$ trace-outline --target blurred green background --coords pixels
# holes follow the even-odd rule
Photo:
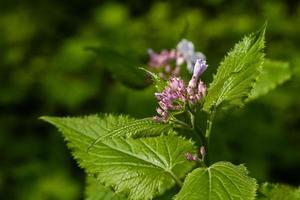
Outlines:
[[[125,113],[135,117],[144,117],[154,115],[156,105],[152,87],[145,87],[144,76],[136,67],[146,66],[148,60],[147,47],[159,51],[165,48],[173,48],[182,37],[194,41],[197,50],[202,51],[207,57],[209,67],[204,77],[207,83],[211,80],[218,64],[226,53],[243,35],[257,30],[268,19],[266,54],[270,58],[290,62],[293,75],[289,81],[267,95],[247,105],[244,109],[222,114],[217,119],[212,133],[212,160],[228,160],[237,164],[245,163],[252,175],[260,181],[282,182],[293,185],[300,185],[300,28],[300,3],[292,0],[240,1],[211,0],[195,1],[190,0],[180,1],[133,0],[117,1],[75,0],[71,1],[51,0],[32,1],[0,0],[0,188],[0,199],[35,200],[72,200],[83,199],[83,192],[85,177],[72,158],[61,136],[54,128],[38,119],[42,115],[74,116],[102,112]],[[94,47],[98,48],[96,53],[90,50]]]

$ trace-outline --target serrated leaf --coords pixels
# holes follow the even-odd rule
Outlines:
[[[261,68],[264,60],[264,55],[263,51],[264,45],[265,25],[260,31],[254,34],[244,37],[242,41],[236,44],[232,51],[229,52],[218,68],[217,72],[214,76],[213,81],[209,87],[207,96],[206,96],[203,108],[207,113],[214,107],[218,107],[225,106],[236,105],[241,106],[244,104],[244,100],[248,97],[252,89],[256,79],[260,73]]]
[[[274,89],[279,85],[290,79],[291,75],[291,70],[290,72],[289,64],[286,62],[275,61],[267,59],[266,59],[263,66],[262,71],[258,78],[254,87],[252,90],[248,100],[252,100],[256,98],[269,92],[269,91]]]
[[[167,81],[164,80],[156,74],[144,68],[140,68],[143,70],[147,72],[151,77],[158,92],[160,92],[164,90],[167,84]]]
[[[261,192],[261,197],[258,198],[258,200],[299,200],[300,198],[300,187],[298,188],[297,188],[283,184],[275,184],[265,183],[263,184],[262,184],[259,190],[260,194]]]
[[[91,145],[91,147],[100,141],[108,138],[115,137],[131,137],[135,138],[147,136],[147,137],[154,136],[158,136],[164,134],[168,134],[173,130],[171,124],[167,124],[159,123],[155,122],[152,118],[136,119],[131,118],[127,116],[119,116],[107,115],[101,119],[103,120],[101,121],[108,121],[106,122],[111,124],[104,129],[100,127],[99,127],[98,131],[101,132],[106,132],[97,137],[97,138]],[[93,120],[92,117],[85,118],[85,120],[88,121],[84,123],[90,123],[89,120]]]
[[[129,199],[150,199],[157,195],[164,193],[168,189],[175,185],[176,182],[180,182],[180,178],[184,177],[186,173],[192,169],[194,163],[188,162],[185,158],[185,153],[193,150],[193,143],[173,134],[156,137],[134,139],[132,138],[122,138],[114,137],[106,140],[102,140],[97,143],[87,152],[87,149],[95,139],[104,134],[108,134],[110,132],[98,132],[97,130],[103,130],[110,129],[111,123],[108,121],[103,122],[100,117],[97,119],[92,115],[92,121],[78,118],[66,118],[44,117],[43,119],[55,125],[63,134],[68,143],[69,148],[71,148],[73,156],[77,161],[80,167],[84,168],[87,173],[96,175],[97,179],[108,186],[112,186],[116,192],[124,192],[128,193]]]
[[[115,194],[110,188],[106,187],[97,181],[96,178],[92,177],[93,176],[88,176],[87,178],[85,192],[85,200],[126,200],[127,198],[121,194]]]
[[[256,193],[256,183],[255,179],[249,177],[246,168],[242,165],[237,166],[232,164],[228,162],[218,162],[207,168],[200,168],[196,169],[188,175],[181,190],[175,199],[178,200],[218,200],[222,199],[235,200],[241,199],[246,200],[254,200]]]

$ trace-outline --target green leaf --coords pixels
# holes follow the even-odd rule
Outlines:
[[[213,81],[209,87],[207,97],[206,95],[203,109],[208,112],[214,107],[226,106],[230,106],[235,105],[241,106],[244,104],[244,100],[248,97],[251,91],[256,80],[260,73],[264,60],[264,55],[263,51],[264,45],[265,25],[260,31],[255,34],[251,34],[247,36],[240,42],[236,44],[232,51],[230,51],[218,68],[217,72],[214,76]]]
[[[170,124],[156,123],[152,118],[136,119],[131,118],[127,116],[121,116],[107,115],[100,119],[103,123],[110,123],[104,129],[102,125],[95,129],[99,132],[105,132],[98,136],[96,140],[92,143],[90,147],[91,147],[97,143],[101,140],[104,140],[108,138],[115,137],[131,137],[135,138],[147,136],[156,136],[164,134],[168,134],[172,132],[172,125]],[[99,120],[97,116],[92,117],[88,117],[84,119],[79,119],[79,121],[85,120],[84,124],[93,124],[95,119],[97,121]]]
[[[248,100],[252,100],[269,92],[269,91],[274,89],[279,85],[290,79],[291,75],[291,71],[288,63],[286,62],[275,61],[267,59],[266,60],[263,66],[261,74],[259,76],[257,81],[252,90]]]
[[[175,199],[178,200],[213,200],[226,199],[233,200],[237,199],[250,200],[254,200],[256,193],[256,187],[257,187],[255,179],[251,178],[247,175],[247,169],[242,165],[237,166],[232,164],[228,162],[218,162],[207,168],[200,168],[196,169],[188,175],[181,190]]]
[[[63,134],[74,157],[77,161],[80,167],[84,168],[88,174],[94,174],[101,183],[113,187],[117,193],[122,192],[128,193],[129,199],[150,199],[157,195],[162,194],[173,186],[181,183],[181,179],[192,169],[193,163],[187,161],[184,153],[193,151],[194,148],[192,142],[182,138],[173,134],[156,137],[133,139],[135,138],[123,138],[115,137],[100,141],[87,151],[88,147],[99,137],[102,137],[111,132],[101,130],[111,130],[111,126],[116,118],[114,117],[110,120],[92,116],[83,118],[67,118],[45,117],[41,118],[56,126]]]
[[[299,200],[300,198],[300,187],[298,188],[297,188],[283,184],[275,184],[265,183],[263,184],[262,184],[259,190],[260,194],[261,192],[261,197],[258,198],[258,200]]]
[[[115,194],[110,188],[106,187],[98,182],[95,177],[89,176],[88,175],[87,179],[85,191],[85,200],[126,200],[126,197],[120,194]]]
[[[148,73],[151,77],[158,92],[160,92],[164,90],[167,85],[167,81],[164,80],[155,73],[152,72],[144,68],[139,68],[141,69]]]

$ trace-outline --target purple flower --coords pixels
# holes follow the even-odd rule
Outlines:
[[[206,87],[204,83],[200,80],[198,81],[199,78],[206,69],[207,67],[206,61],[204,60],[198,59],[195,65],[193,75],[190,81],[189,82],[187,90],[189,98],[189,101],[193,104],[194,104],[199,101],[205,96],[206,92]]]
[[[203,73],[207,68],[208,66],[206,63],[206,61],[202,59],[197,59],[197,60],[194,67],[193,72],[193,77],[196,77],[198,79]]]
[[[186,87],[182,79],[174,77],[173,77],[169,80],[168,84],[162,93],[155,93],[155,95],[158,101],[159,107],[157,108],[157,112],[158,114],[154,119],[159,122],[166,122],[169,116],[170,111],[178,110],[183,109],[182,104],[186,103],[187,97]]]
[[[200,52],[195,52],[193,43],[191,41],[184,39],[182,39],[177,45],[177,51],[181,54],[183,58],[186,62],[188,71],[191,73],[192,73],[197,60],[200,59],[205,60],[206,58],[204,54]],[[181,58],[180,58],[181,60],[183,59]],[[177,59],[179,59],[178,57]]]
[[[148,53],[150,57],[150,60],[148,64],[151,70],[157,72],[161,78],[167,79],[168,77],[173,76],[178,76],[180,72],[180,65],[182,65],[184,61],[185,60],[181,61],[176,58],[178,58],[182,55],[179,55],[175,49],[169,50],[171,51],[165,50],[164,50],[159,53],[154,52],[152,49],[148,49]],[[172,66],[172,64],[173,62],[177,64],[174,66]]]
[[[150,59],[149,66],[154,68],[158,68],[162,66],[164,66],[168,64],[171,57],[169,52],[166,50],[161,51],[161,52],[162,53],[158,54],[151,49],[148,49],[148,53],[150,57]]]
[[[177,50],[182,54],[184,58],[188,58],[193,56],[194,52],[194,44],[190,41],[186,39],[182,39],[177,45]]]
[[[192,154],[193,153],[187,152],[186,155],[185,154],[187,160],[190,161],[195,161],[199,158],[197,156]]]

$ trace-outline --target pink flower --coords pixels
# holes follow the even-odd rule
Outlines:
[[[160,122],[167,122],[170,115],[170,112],[183,110],[186,103],[192,104],[193,105],[200,101],[205,96],[206,92],[206,86],[199,78],[206,69],[207,65],[205,60],[197,60],[194,68],[194,72],[192,77],[187,88],[184,82],[180,77],[173,77],[168,81],[167,85],[161,93],[155,93],[155,97],[157,98],[159,106],[156,111],[157,111],[157,116],[154,117],[155,121]]]
[[[162,93],[155,93],[155,95],[158,101],[159,107],[158,106],[157,111],[158,115],[154,117],[156,121],[163,122],[167,121],[169,114],[170,111],[178,110],[182,109],[182,104],[186,103],[187,97],[186,87],[184,84],[183,80],[179,78],[173,77],[168,81],[168,84]]]

